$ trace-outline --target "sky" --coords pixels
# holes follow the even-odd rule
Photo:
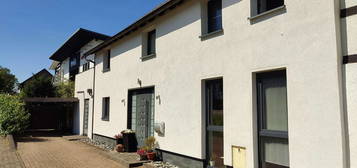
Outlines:
[[[0,66],[9,68],[12,74],[16,76],[20,83],[44,68],[48,69],[51,63],[49,56],[55,52],[77,29],[83,28],[112,36],[128,26],[165,1],[166,0],[0,0]]]

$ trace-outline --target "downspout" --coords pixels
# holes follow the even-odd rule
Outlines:
[[[91,139],[93,139],[94,121],[94,100],[95,96],[94,98],[95,92],[95,70],[96,72],[95,66],[96,68],[95,60],[95,56],[94,54],[94,59],[92,60],[87,59],[87,57],[85,57],[85,60],[89,62],[93,63],[93,77],[92,92],[92,119],[91,134]]]
[[[342,139],[343,163],[343,167],[346,168],[350,168],[350,149],[349,130],[348,123],[347,94],[346,90],[347,85],[346,80],[346,71],[345,66],[343,63],[343,50],[342,42],[347,36],[347,31],[344,37],[342,31],[346,31],[347,30],[342,30],[342,22],[340,12],[341,10],[340,1],[336,0],[334,1],[335,13],[335,24],[336,38],[338,61],[338,65],[339,87],[341,94],[340,93],[341,120],[341,128],[342,132],[341,133]]]

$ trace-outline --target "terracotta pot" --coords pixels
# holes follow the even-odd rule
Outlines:
[[[116,144],[115,150],[118,152],[124,152],[124,145],[122,144],[118,144],[117,146]]]
[[[150,160],[154,160],[156,155],[156,153],[154,152],[148,152],[147,154],[147,158]]]

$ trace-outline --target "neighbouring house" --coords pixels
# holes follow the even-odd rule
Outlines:
[[[70,80],[75,81],[76,74],[89,70],[91,67],[89,62],[85,59],[81,59],[81,55],[90,49],[94,48],[96,46],[101,43],[105,40],[109,38],[109,36],[103,34],[80,28],[59,48],[50,56],[52,63],[49,70],[54,70],[55,74],[53,78],[53,83],[56,84]],[[84,67],[80,70],[79,67]],[[87,58],[90,59],[90,57]]]
[[[53,75],[47,70],[45,69],[40,70],[42,71],[37,72],[37,73],[32,75],[32,76],[21,83],[20,82],[19,87],[20,89],[24,87],[26,84],[27,83],[30,81],[35,79],[36,78],[45,78],[52,79]]]
[[[357,54],[357,2],[350,0],[337,1],[251,0],[247,1],[231,0],[169,0],[112,37],[81,54],[83,60],[90,62],[90,70],[75,74],[75,95],[79,100],[79,133],[109,144],[116,143],[112,136],[125,129],[134,129],[140,147],[147,136],[155,136],[158,143],[157,148],[163,159],[183,167],[206,167],[209,161],[215,161],[216,167],[262,168],[308,168],[312,167],[335,168],[357,167],[357,104],[355,100],[357,96]],[[72,54],[57,54],[62,58],[55,61],[70,60]],[[79,64],[76,70],[85,69],[86,64]]]
[[[83,54],[109,38],[110,36],[84,29],[80,28],[59,48],[49,57],[53,61],[51,65],[50,69],[55,71],[55,74],[53,78],[53,84],[56,85],[62,82],[71,81],[75,82],[76,91],[77,96],[79,94],[86,99],[90,97],[89,93],[92,87],[92,74],[93,64],[89,60],[93,59],[93,54],[92,56],[82,57]],[[78,103],[72,108],[75,108],[74,111],[70,117],[73,125],[72,130],[73,133],[87,135],[86,130],[79,126],[83,126],[83,116],[80,117],[78,108],[83,108],[85,105],[83,101],[77,102],[70,98],[66,99],[58,99],[58,101],[64,100],[70,103]],[[90,74],[91,76],[85,80],[76,79],[76,75],[83,76],[78,74]],[[89,103],[85,106],[89,108]],[[88,118],[88,111],[86,116]],[[89,125],[88,123],[85,125]]]

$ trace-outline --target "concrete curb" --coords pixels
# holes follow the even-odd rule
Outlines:
[[[9,134],[11,135],[7,135],[6,138],[9,144],[9,147],[11,151],[16,151],[16,145],[14,140],[13,135]]]

